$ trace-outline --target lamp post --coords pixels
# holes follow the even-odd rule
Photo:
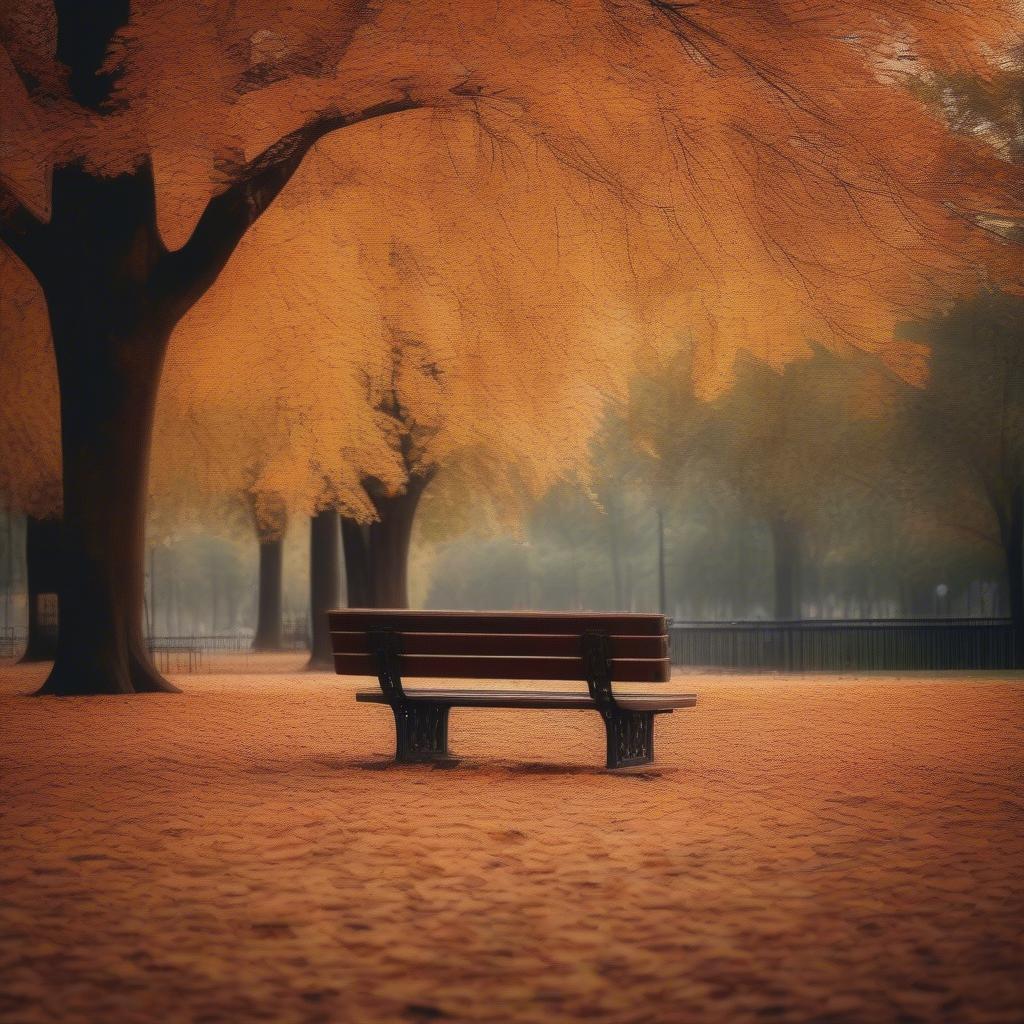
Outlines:
[[[667,614],[666,580],[665,561],[664,514],[660,505],[657,509],[657,538],[658,560],[658,609],[661,614]]]

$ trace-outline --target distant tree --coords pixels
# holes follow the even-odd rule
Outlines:
[[[863,363],[844,362],[819,349],[810,359],[791,363],[780,372],[748,360],[741,368],[735,388],[716,402],[716,438],[713,442],[715,463],[734,490],[739,500],[761,518],[767,528],[773,553],[774,617],[781,620],[802,618],[804,568],[812,535],[826,532],[836,504],[848,499],[846,468],[861,461],[863,449],[857,450],[857,429],[863,412],[857,407],[858,385],[878,386],[874,375],[863,381]]]
[[[437,454],[430,449],[444,426],[445,381],[441,368],[427,357],[414,339],[396,338],[391,348],[390,368],[379,382],[369,374],[364,377],[368,403],[373,410],[382,436],[396,455],[404,478],[397,487],[369,473],[361,481],[374,507],[374,519],[364,526],[351,519],[348,554],[354,558],[353,579],[366,572],[366,592],[349,594],[350,606],[359,598],[365,607],[408,608],[408,564],[413,525],[420,499],[438,470]],[[423,393],[426,385],[436,392],[418,412],[410,405],[410,394]]]
[[[909,408],[913,437],[933,471],[931,477],[936,504],[943,519],[964,505],[955,489],[957,481],[968,480],[973,494],[990,518],[992,540],[1002,553],[1011,616],[1014,621],[1020,658],[1024,664],[1024,299],[995,292],[985,292],[927,323],[906,328],[931,346],[931,373],[927,386],[915,396]],[[971,520],[957,517],[964,528],[971,529]]]
[[[703,488],[706,498],[726,487],[744,515],[728,517],[734,528],[742,528],[743,517],[760,520],[769,537],[773,566],[773,608],[776,619],[801,618],[802,588],[810,545],[817,544],[820,563],[835,527],[849,506],[868,495],[884,443],[884,420],[889,414],[888,392],[903,385],[873,361],[851,352],[839,357],[819,348],[809,349],[809,357],[775,369],[760,360],[740,357],[733,387],[712,401],[701,401],[694,393],[688,345],[682,345],[672,362],[638,388],[632,413],[635,445],[649,460],[649,473],[662,489]],[[732,504],[719,493],[713,502],[723,508]]]
[[[259,545],[259,559],[257,617],[252,648],[261,651],[274,651],[283,649],[283,573],[284,539],[288,524],[287,508],[278,494],[264,492],[250,493],[250,509]]]

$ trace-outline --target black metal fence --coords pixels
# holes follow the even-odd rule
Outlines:
[[[25,645],[27,637],[25,631],[14,627],[0,628],[0,659],[12,659],[21,653]]]
[[[799,621],[673,622],[670,627],[672,664],[689,667],[790,671],[876,671],[970,669],[1009,669],[1024,666],[1016,664],[1012,624],[1006,619],[893,619],[885,620],[807,620]]]
[[[151,655],[158,670],[164,673],[193,673],[211,671],[214,667],[209,660],[209,654],[228,654],[240,656],[246,663],[254,653],[252,635],[244,633],[209,635],[156,636],[148,638],[147,642]],[[296,620],[286,620],[282,632],[282,650],[303,650],[308,648],[306,619]]]
[[[215,640],[221,638],[203,637],[178,638],[174,637],[159,637],[148,640],[150,653],[156,668],[162,673],[192,673],[204,671],[206,663],[206,653],[208,649],[198,643],[202,640]],[[233,648],[211,648],[233,650]]]
[[[883,620],[809,620],[786,622],[752,621],[720,622],[674,622],[669,626],[672,663],[679,667],[718,668],[757,671],[847,671],[994,670],[1024,668],[1024,663],[1015,663],[1014,636],[1009,619],[891,619]],[[251,654],[252,636],[243,634],[150,637],[148,644],[159,669],[164,672],[195,672],[209,670],[209,653]],[[24,650],[25,631],[9,628],[0,630],[0,658],[15,658]],[[304,647],[304,630],[297,622],[286,637],[286,646],[294,650]]]

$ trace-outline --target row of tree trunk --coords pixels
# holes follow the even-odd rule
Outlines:
[[[330,668],[332,663],[326,611],[341,604],[342,570],[344,564],[346,600],[349,607],[408,608],[408,559],[415,511],[426,484],[415,476],[406,493],[376,499],[379,521],[364,526],[331,510],[322,511],[310,519],[310,606],[312,626],[310,668]],[[42,621],[43,596],[59,593],[62,543],[60,521],[26,518],[26,555],[28,603],[28,643],[22,661],[54,660],[57,649],[57,624]],[[279,536],[259,542],[258,606],[253,648],[259,651],[275,651],[283,648],[283,538]]]
[[[309,601],[312,629],[309,668],[328,669],[333,664],[326,611],[341,604],[343,563],[347,607],[405,608],[409,606],[409,554],[416,511],[429,479],[413,475],[406,491],[399,495],[374,497],[378,521],[363,525],[331,509],[317,513],[310,521],[309,550]],[[28,644],[23,658],[27,663],[53,659],[57,649],[57,625],[43,611],[45,597],[58,593],[63,545],[61,522],[28,517],[26,521],[26,553],[29,624]],[[253,644],[255,650],[282,650],[283,641],[284,540],[278,537],[259,544],[259,591],[257,621]],[[775,563],[775,617],[782,621],[800,617],[801,595],[802,547],[799,525],[781,518],[770,524]],[[1017,495],[1003,533],[1011,611],[1018,639],[1018,655],[1024,664],[1024,497]]]
[[[310,541],[310,606],[312,625],[310,668],[330,668],[332,661],[326,611],[341,604],[341,572],[344,565],[347,607],[408,608],[408,559],[415,512],[427,482],[415,476],[404,494],[375,498],[378,520],[366,526],[328,509],[311,518]],[[60,521],[26,518],[26,557],[29,627],[24,661],[53,660],[57,649],[57,632],[52,622],[42,620],[43,597],[59,592],[62,543]],[[255,650],[270,651],[283,649],[283,538],[277,537],[259,544],[259,588],[257,624],[253,644]],[[802,551],[798,526],[780,519],[771,524],[775,564],[775,618],[785,620],[799,618]],[[1024,499],[1012,504],[1013,515],[1004,532],[1004,549],[1009,587],[1011,617],[1016,625],[1019,660],[1024,664]]]
[[[330,668],[333,664],[326,611],[341,604],[341,569],[344,564],[346,602],[349,607],[408,608],[408,558],[416,509],[428,481],[413,475],[404,493],[374,498],[378,520],[365,526],[332,510],[325,510],[312,517],[310,525],[310,585],[311,647],[310,668]],[[258,619],[254,642],[255,650],[280,650],[282,643],[283,538],[277,538],[260,543]]]

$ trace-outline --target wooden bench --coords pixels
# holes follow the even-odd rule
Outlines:
[[[658,614],[399,611],[360,609],[328,613],[336,673],[340,675],[377,676],[380,690],[357,691],[356,701],[389,704],[394,714],[397,741],[396,760],[405,764],[447,758],[448,716],[451,708],[507,708],[596,711],[602,716],[607,736],[607,768],[614,769],[654,762],[654,716],[696,705],[695,694],[615,693],[613,682],[661,683],[670,680],[666,618]],[[462,679],[586,680],[588,691],[517,689],[404,688],[403,677]]]

